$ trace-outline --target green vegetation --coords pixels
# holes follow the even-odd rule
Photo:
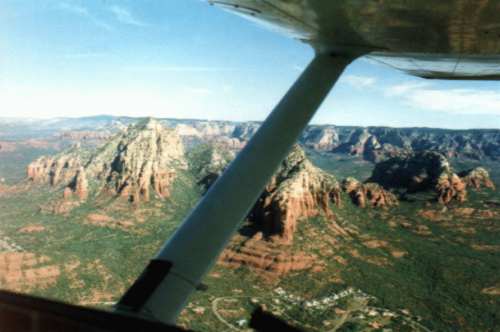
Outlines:
[[[320,153],[310,150],[306,150],[307,156],[311,161],[314,164],[318,167],[335,175],[339,179],[343,179],[352,176],[360,181],[364,181],[369,178],[375,165],[370,162],[362,160],[358,157],[335,153]]]
[[[51,192],[41,188],[37,192],[28,196],[24,193],[10,195],[0,200],[1,236],[7,236],[26,251],[50,257],[50,265],[55,264],[61,271],[61,276],[55,285],[30,290],[35,294],[75,303],[86,302],[97,305],[117,299],[139,274],[164,241],[175,229],[197,199],[197,193],[184,190],[195,186],[189,179],[180,179],[177,188],[182,188],[173,192],[171,197],[161,204],[146,206],[135,209],[126,203],[118,210],[106,210],[104,202],[97,203],[91,201],[76,208],[68,216],[64,216],[40,212],[40,207],[52,199],[61,197],[61,192]],[[116,228],[110,223],[110,227],[89,222],[89,214],[95,214],[121,222],[126,226]],[[19,231],[26,225],[42,225],[45,229],[39,233],[23,233]],[[100,299],[96,293],[101,293],[107,300]]]

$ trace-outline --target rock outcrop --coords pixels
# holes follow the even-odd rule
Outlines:
[[[386,190],[378,184],[374,183],[362,183],[351,177],[349,177],[342,182],[342,188],[351,198],[354,204],[362,208],[368,207],[383,208],[387,208],[398,205],[398,199],[394,194]]]
[[[317,127],[313,127],[304,133],[303,140],[305,146],[309,148],[313,149],[317,151],[330,151],[337,147],[339,143],[339,137],[337,131],[333,128]]]
[[[73,180],[64,190],[64,199],[68,199],[75,195],[79,200],[83,201],[87,199],[88,195],[89,186],[84,167],[80,167],[75,176]]]
[[[171,130],[167,129],[152,118],[144,123],[135,126],[106,145],[101,152],[93,157],[86,168],[92,174],[96,174],[97,178],[107,181],[105,187],[107,191],[125,198],[132,202],[149,201],[152,193],[159,198],[165,198],[170,196],[170,187],[175,178],[178,169],[187,167],[184,157],[184,149],[180,138]]]
[[[400,188],[412,192],[431,190],[435,187],[440,177],[444,174],[448,174],[452,173],[451,165],[444,155],[436,152],[428,151],[396,157],[377,164],[369,180],[370,182],[374,182],[380,184],[386,188]]]
[[[289,246],[284,246],[278,243],[274,243],[266,241],[262,241],[263,233],[257,233],[251,238],[246,240],[240,245],[230,246],[224,250],[219,259],[219,263],[223,266],[231,268],[238,268],[242,266],[246,266],[255,271],[266,280],[273,281],[282,276],[291,272],[310,269],[321,265],[317,258],[313,255],[295,251]],[[236,242],[242,239],[236,238]]]
[[[27,168],[27,176],[30,181],[40,184],[48,184],[52,186],[56,186],[62,184],[68,184],[74,177],[82,165],[80,158],[73,147],[71,150],[56,156],[52,157],[43,156],[30,163]]]
[[[369,181],[375,182],[380,184],[387,188],[396,188],[405,190],[409,193],[415,192],[432,190],[436,192],[437,196],[437,201],[442,204],[446,205],[454,201],[461,203],[467,199],[467,187],[478,190],[483,187],[487,188],[494,189],[495,187],[489,176],[489,174],[484,168],[480,167],[463,172],[459,174],[455,173],[446,157],[440,153],[428,151],[418,153],[408,154],[387,160],[377,164]]]
[[[466,200],[467,194],[466,185],[458,175],[454,173],[450,172],[443,172],[439,177],[436,184],[435,189],[437,193],[437,198],[438,202],[444,205],[448,204],[452,201],[456,201],[462,203]]]
[[[303,150],[296,145],[292,151],[282,163],[279,169],[270,182],[250,214],[250,219],[258,229],[262,230],[265,237],[281,241],[285,243],[292,243],[298,220],[323,214],[334,222],[330,204],[339,206],[341,202],[340,195],[341,189],[335,178],[312,165],[307,159]]]
[[[312,165],[301,148],[297,144],[282,163],[249,215],[248,222],[241,234],[237,235],[220,256],[219,263],[224,266],[236,268],[242,266],[246,266],[258,272],[259,276],[269,280],[274,280],[290,272],[311,269],[311,271],[321,271],[323,263],[314,255],[297,250],[292,244],[294,240],[294,235],[301,220],[321,215],[328,219],[328,229],[333,234],[343,236],[349,236],[346,230],[337,224],[332,209],[341,205],[341,189],[335,178]]]
[[[495,185],[491,179],[488,171],[482,167],[478,167],[461,173],[459,174],[467,186],[474,189],[479,190],[482,188],[495,189]]]
[[[72,200],[85,201],[89,195],[91,186],[93,195],[104,194],[123,198],[133,203],[146,202],[153,196],[160,199],[169,197],[171,186],[179,169],[188,168],[184,156],[184,149],[179,136],[172,130],[165,128],[155,120],[148,119],[111,138],[106,144],[95,151],[90,151],[77,146],[54,157],[42,157],[29,164],[27,171],[28,179],[34,183],[45,184],[64,188],[63,198],[67,201]],[[67,212],[69,207],[74,207],[75,203],[62,205],[59,201],[55,210]]]

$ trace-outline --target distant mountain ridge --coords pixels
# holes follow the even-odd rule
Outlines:
[[[357,127],[353,126],[311,125],[306,128],[300,139],[300,144],[314,151],[347,154],[360,157],[368,161],[376,162],[407,153],[430,150],[442,153],[447,157],[466,158],[479,160],[485,158],[500,159],[500,129],[477,129],[461,130],[426,128]],[[91,130],[117,132],[130,125],[139,122],[140,118],[106,116],[101,116],[78,118],[59,118],[35,121],[31,120],[17,122],[12,119],[0,119],[0,138],[12,136],[16,137],[26,132],[32,131],[41,135],[60,135],[64,132],[68,137],[68,131],[76,131],[75,136],[80,132]],[[260,122],[239,122],[183,119],[158,119],[164,126],[175,129],[183,139],[187,146],[207,141],[220,143],[234,150],[240,150],[260,126]]]

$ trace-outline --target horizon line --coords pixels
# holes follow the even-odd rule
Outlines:
[[[218,122],[235,123],[261,123],[266,120],[231,120],[200,118],[187,118],[144,116],[113,115],[109,114],[97,114],[99,115],[79,116],[44,117],[8,117],[0,116],[0,120],[7,120],[11,122],[18,121],[24,121],[28,122],[35,121],[66,120],[73,120],[106,117],[119,119],[120,118],[136,119],[138,120],[148,118],[152,118],[160,120],[192,121]],[[489,131],[500,131],[500,127],[496,128],[491,127],[459,128],[419,126],[401,126],[379,125],[363,125],[345,124],[341,125],[332,123],[315,123],[311,122],[307,126],[323,126],[346,127],[369,128],[380,128],[403,129],[430,129],[456,131],[473,130]]]

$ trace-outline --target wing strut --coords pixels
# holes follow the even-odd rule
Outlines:
[[[172,325],[185,305],[190,294],[199,286],[204,275],[211,269],[219,255],[240,225],[274,173],[315,113],[347,65],[352,61],[354,57],[325,55],[320,54],[316,56],[248,143],[219,179],[214,184],[159,252],[137,280],[117,304],[116,310],[136,313],[154,318]]]

